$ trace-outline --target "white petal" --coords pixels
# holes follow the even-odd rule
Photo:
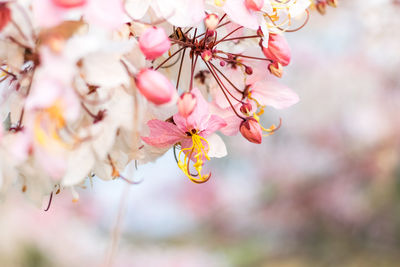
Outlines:
[[[205,11],[204,0],[175,0],[171,1],[163,0],[158,0],[154,2],[153,9],[172,24],[176,26],[183,27],[196,25],[198,23],[205,17],[204,9]]]
[[[93,167],[94,163],[94,156],[91,151],[90,147],[85,145],[71,152],[66,170],[67,170],[65,176],[63,177],[62,184],[65,186],[71,186],[76,185],[82,182],[89,173]]]
[[[212,157],[219,158],[223,157],[227,155],[227,152],[226,147],[221,137],[216,134],[213,134],[207,138],[207,140],[209,144],[210,149],[208,153],[209,156]]]
[[[144,16],[148,9],[151,2],[151,0],[126,0],[125,4],[125,8],[129,15],[133,17],[135,19],[140,19]]]

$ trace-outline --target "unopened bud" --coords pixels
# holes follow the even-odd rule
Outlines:
[[[267,48],[263,46],[261,42],[260,43],[261,48],[262,46],[262,50],[266,58],[270,59],[275,62],[278,62],[282,64],[282,66],[286,66],[290,63],[291,57],[291,52],[290,47],[285,38],[283,35],[270,33],[268,41],[268,46]]]
[[[139,46],[141,50],[148,60],[153,60],[159,57],[166,52],[170,48],[171,44],[169,39],[165,32],[163,28],[150,27],[140,36],[139,41]]]
[[[220,64],[221,67],[224,67],[226,64],[226,62],[221,60],[219,64]]]
[[[245,66],[245,71],[247,75],[252,75],[253,73],[253,69],[251,67],[247,66]]]
[[[202,59],[207,62],[211,59],[213,55],[211,51],[210,50],[206,50],[202,52],[201,55]]]
[[[215,31],[211,30],[207,30],[206,35],[207,38],[211,37],[215,35]]]
[[[316,6],[317,11],[322,15],[324,15],[326,12],[326,2],[321,2],[321,1],[317,3]]]
[[[52,0],[53,4],[59,7],[64,8],[74,8],[84,6],[86,4],[87,0]]]
[[[337,0],[327,0],[327,4],[332,7],[336,8],[337,6]]]
[[[262,143],[262,130],[258,122],[253,118],[248,118],[240,124],[240,131],[243,137],[247,139],[248,141],[253,143],[260,144]]]
[[[282,65],[278,62],[273,62],[275,63],[271,63],[268,67],[268,68],[270,72],[270,73],[279,78],[282,78],[283,74],[283,69]]]
[[[178,111],[180,115],[186,118],[192,113],[196,106],[197,102],[197,101],[194,94],[190,93],[185,93],[181,95],[181,96],[178,100],[178,104],[177,102],[178,107]]]
[[[149,69],[142,69],[137,75],[135,80],[137,88],[146,99],[155,104],[158,105],[164,104],[170,102],[176,94],[176,90],[170,81],[163,75],[157,71]]]
[[[219,18],[217,14],[211,13],[213,14],[208,14],[204,20],[204,23],[207,29],[213,31],[216,29],[219,23]]]
[[[243,114],[247,114],[246,115],[250,113],[252,109],[252,105],[251,104],[247,102],[248,103],[243,103],[241,107],[240,106],[240,110]]]
[[[245,0],[245,6],[250,10],[256,11],[260,11],[262,8],[264,4],[264,0]]]
[[[5,3],[0,3],[0,31],[5,27],[7,26],[11,19],[11,11],[7,6]]]

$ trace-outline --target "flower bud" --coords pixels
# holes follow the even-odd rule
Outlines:
[[[219,23],[219,18],[217,14],[211,13],[213,14],[208,14],[204,20],[204,23],[207,29],[213,31],[216,29]]]
[[[5,27],[6,27],[9,22],[10,22],[11,18],[11,12],[9,8],[8,8],[6,4],[2,3],[0,3],[0,31]]]
[[[159,57],[166,52],[170,48],[171,44],[169,39],[165,32],[162,28],[151,27],[146,29],[144,33],[140,36],[139,41],[139,46],[141,50],[148,60],[153,60]]]
[[[251,104],[247,102],[248,103],[243,103],[241,107],[240,106],[240,111],[244,114],[248,114],[250,113],[252,109],[252,105]]]
[[[289,45],[286,40],[284,36],[277,34],[270,33],[268,42],[268,46],[266,49],[265,47],[261,45],[263,53],[264,53],[265,57],[274,61],[274,62],[278,62],[282,64],[282,66],[286,66],[290,63],[291,57],[291,51]]]
[[[194,94],[190,93],[185,93],[181,95],[181,96],[178,100],[178,111],[180,115],[186,118],[191,114],[196,106],[197,102],[197,101]]]
[[[210,50],[206,50],[202,52],[201,55],[202,59],[206,62],[207,62],[212,58],[213,54]]]
[[[268,67],[268,68],[270,72],[270,73],[279,78],[282,78],[283,74],[283,69],[282,65],[278,62],[273,62],[275,63],[271,63]]]
[[[260,144],[262,143],[262,130],[258,122],[253,118],[248,118],[240,124],[240,131],[243,137],[247,139],[248,141],[253,143]]]
[[[253,69],[251,67],[247,66],[245,66],[245,73],[248,75],[252,75],[253,73]]]
[[[219,63],[221,67],[224,67],[226,64],[226,62],[221,60]]]
[[[321,2],[321,1],[317,3],[316,6],[317,11],[322,15],[324,15],[326,12],[326,2]]]
[[[332,7],[336,8],[337,6],[337,0],[327,0],[327,4]]]
[[[151,102],[157,105],[161,105],[170,102],[173,98],[176,93],[175,89],[171,82],[163,75],[157,71],[150,69],[142,69],[137,75],[135,81],[136,81],[136,85],[138,89],[145,98]]]
[[[245,6],[250,10],[256,11],[260,11],[264,4],[264,0],[245,0]]]
[[[86,4],[87,0],[52,0],[53,4],[59,7],[64,8],[74,8],[84,6]]]

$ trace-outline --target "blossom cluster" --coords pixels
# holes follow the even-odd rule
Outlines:
[[[0,129],[0,192],[5,193],[8,187],[16,184],[33,197],[56,193],[67,188],[72,190],[75,201],[79,198],[73,187],[82,185],[86,178],[119,179],[135,183],[121,174],[129,162],[144,163],[153,161],[172,148],[178,166],[189,179],[196,183],[205,183],[212,175],[204,169],[204,164],[213,157],[223,157],[228,153],[223,140],[216,132],[229,136],[240,134],[249,142],[260,144],[263,137],[273,134],[282,125],[263,126],[260,118],[267,108],[283,109],[297,103],[299,99],[296,93],[278,81],[284,74],[284,68],[291,62],[291,50],[284,34],[301,29],[308,21],[311,9],[315,8],[320,12],[325,5],[336,6],[336,1],[286,0],[92,0],[1,0],[0,6],[0,112],[3,125]]]

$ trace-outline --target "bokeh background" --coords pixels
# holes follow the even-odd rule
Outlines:
[[[120,181],[110,183],[97,180],[85,189],[79,189],[80,202],[71,203],[71,193],[67,190],[54,198],[50,211],[44,213],[45,199],[41,209],[26,200],[19,189],[0,204],[0,266],[56,266],[172,266],[183,267],[218,266],[400,266],[400,15],[400,1],[384,0],[341,0],[338,9],[328,8],[325,17],[314,12],[308,25],[303,30],[287,35],[293,49],[293,63],[287,69],[283,82],[295,90],[301,97],[301,102],[288,110],[276,112],[268,109],[266,123],[274,122],[281,116],[284,124],[277,134],[265,139],[261,146],[252,145],[240,137],[228,139],[229,157],[213,161],[213,179],[204,185],[194,185],[180,173],[170,151],[155,163],[140,166],[135,175],[143,183],[132,186]]]

